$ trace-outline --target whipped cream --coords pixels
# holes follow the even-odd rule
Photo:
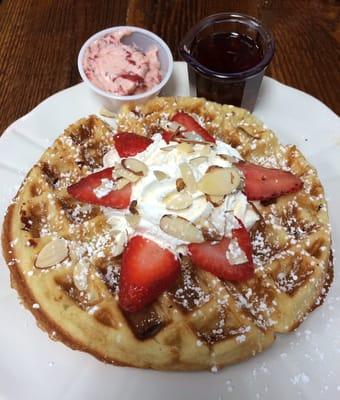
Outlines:
[[[202,163],[192,169],[196,182],[201,179],[211,165],[226,168],[231,167],[232,163],[219,155],[223,155],[238,159],[242,159],[238,151],[226,143],[217,140],[215,145],[211,147],[204,144],[193,144],[193,151],[188,153],[181,151],[176,142],[166,143],[160,134],[154,134],[153,143],[149,145],[147,149],[133,157],[143,162],[148,168],[148,173],[137,182],[132,185],[131,201],[136,200],[140,221],[135,229],[131,228],[125,217],[127,210],[117,210],[105,209],[106,215],[120,230],[126,232],[126,240],[133,235],[140,234],[154,241],[164,248],[168,248],[176,254],[185,254],[188,242],[169,235],[160,229],[160,219],[165,215],[172,215],[179,216],[202,226],[209,221],[220,236],[227,236],[238,224],[236,217],[242,221],[248,230],[259,218],[244,194],[240,191],[227,195],[223,203],[216,208],[206,198],[205,194],[198,190],[192,193],[193,203],[189,208],[177,211],[167,209],[164,201],[165,197],[176,190],[176,180],[182,177],[180,166],[183,162],[189,164],[191,160],[200,156],[206,157]],[[114,166],[116,162],[121,162],[121,158],[115,149],[111,149],[103,158],[103,163],[105,168]],[[160,171],[167,174],[166,178],[158,181],[154,171]]]
[[[101,185],[95,189],[94,188],[94,192],[97,198],[101,198],[107,195],[114,189],[115,185],[113,181],[105,178],[101,180]]]

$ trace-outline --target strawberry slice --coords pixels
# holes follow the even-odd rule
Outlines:
[[[149,138],[133,133],[126,132],[122,132],[114,135],[114,140],[116,149],[120,157],[128,157],[133,156],[145,150],[153,141]]]
[[[165,141],[168,145],[170,141],[173,140],[173,139],[176,134],[175,132],[165,131],[164,130],[161,134],[164,141]]]
[[[100,205],[113,208],[126,208],[130,205],[131,189],[131,184],[128,184],[119,190],[113,190],[106,195],[100,198],[96,196],[94,190],[102,184],[102,180],[105,179],[113,181],[112,174],[113,168],[111,167],[84,177],[78,182],[68,187],[67,190],[70,196],[82,202]]]
[[[271,168],[267,168],[254,164],[246,162],[240,162],[234,165],[243,172],[245,179],[245,188],[244,190],[248,200],[269,200],[274,199],[282,195],[299,191],[302,187],[303,183],[299,177],[294,175],[290,172]]]
[[[129,312],[136,312],[157,299],[160,294],[174,284],[180,272],[180,265],[174,254],[170,251],[161,247],[154,242],[142,236],[134,236],[128,243],[123,253],[120,280],[119,289],[119,303],[122,309]]]
[[[178,112],[172,117],[172,121],[174,121],[182,125],[186,128],[187,131],[193,131],[203,138],[203,140],[210,142],[215,143],[215,139],[209,134],[207,130],[200,125],[195,119],[188,114],[183,112]]]
[[[239,228],[237,228],[232,231],[232,238],[237,240],[239,246],[247,256],[249,262],[241,263],[243,264],[232,265],[226,257],[226,253],[228,250],[231,239],[225,236],[219,243],[211,242],[189,244],[188,249],[192,260],[195,265],[200,268],[210,272],[221,279],[233,281],[244,281],[252,277],[254,270],[252,255],[252,248],[249,234],[243,225]]]

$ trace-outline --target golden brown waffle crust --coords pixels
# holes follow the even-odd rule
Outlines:
[[[102,353],[92,351],[84,346],[81,342],[77,341],[52,319],[43,310],[33,308],[32,305],[36,302],[34,296],[29,289],[23,278],[17,263],[13,263],[10,268],[11,287],[15,289],[20,298],[21,304],[32,313],[36,320],[38,327],[47,333],[52,340],[62,342],[67,346],[74,350],[84,351],[91,354],[100,361],[120,366],[128,366],[133,367],[134,365],[125,363],[112,359],[108,359],[101,354]],[[2,240],[3,255],[7,264],[11,262],[12,258],[11,248],[10,248],[9,244],[13,239],[10,233],[10,228],[13,215],[13,204],[8,209],[3,227]],[[327,290],[322,296],[320,301],[314,303],[307,313],[311,312],[316,308],[322,305],[327,295],[328,290],[333,280],[333,258],[332,256],[328,268],[328,277],[325,286]],[[291,330],[295,330],[303,321],[301,320],[291,327]],[[209,364],[206,369],[210,369]]]
[[[21,304],[32,313],[36,320],[38,327],[47,333],[52,340],[62,342],[67,346],[74,350],[88,352],[101,361],[121,366],[128,366],[130,365],[112,360],[108,360],[99,353],[90,351],[81,342],[77,341],[63,329],[57,322],[50,318],[48,314],[41,309],[32,308],[32,305],[36,303],[36,299],[26,284],[19,267],[18,262],[11,263],[10,274],[11,287],[16,290],[16,291],[19,296]],[[10,230],[13,218],[14,205],[10,205],[7,211],[3,226],[2,239],[2,248],[6,263],[8,264],[13,260],[13,256],[10,243],[13,239]]]
[[[51,339],[61,341],[73,349],[88,352],[102,361],[114,364],[166,370],[185,370],[208,369],[216,365],[220,367],[243,360],[268,347],[275,340],[275,332],[288,332],[295,328],[302,322],[306,315],[323,302],[333,278],[333,265],[330,247],[331,243],[329,231],[322,238],[328,238],[327,244],[329,251],[324,257],[324,270],[320,272],[319,283],[316,288],[316,292],[305,307],[300,315],[287,324],[285,329],[276,329],[270,326],[262,327],[252,320],[255,316],[250,314],[241,308],[238,309],[242,322],[247,321],[255,333],[254,338],[250,339],[250,348],[242,351],[236,356],[230,357],[230,352],[222,349],[223,342],[208,346],[209,352],[195,363],[195,353],[187,359],[181,360],[181,354],[175,355],[169,360],[143,361],[136,362],[133,358],[126,361],[120,354],[116,358],[113,353],[107,354],[105,349],[98,349],[88,344],[84,339],[71,334],[64,328],[62,323],[48,313],[43,305],[37,309],[32,306],[38,301],[28,282],[21,262],[17,260],[16,247],[12,245],[16,238],[14,234],[14,227],[18,225],[18,205],[22,192],[26,190],[27,180],[22,186],[13,202],[9,207],[4,220],[2,236],[2,244],[4,257],[9,267],[12,287],[17,291],[24,306],[31,311],[35,318],[39,327],[48,333]],[[323,191],[315,170],[310,167],[300,152],[294,147],[284,149],[277,143],[275,135],[267,129],[251,115],[244,110],[228,106],[221,106],[214,103],[207,102],[203,99],[189,98],[158,98],[136,108],[132,105],[126,107],[117,119],[120,130],[126,130],[145,135],[146,131],[145,127],[152,126],[157,117],[165,112],[171,114],[179,110],[197,114],[210,122],[207,128],[218,136],[237,148],[245,159],[255,162],[273,152],[273,148],[267,150],[268,142],[274,148],[276,167],[280,167],[283,160],[287,161],[287,153],[289,159],[290,169],[299,174],[307,169],[313,173],[313,180],[321,197],[320,204],[326,207]],[[242,292],[243,288],[226,286],[222,285],[231,297],[235,296],[231,307],[236,307],[237,296]],[[88,124],[89,119],[83,119],[69,127],[66,132],[77,131],[81,125]],[[239,128],[242,120],[251,121],[254,126],[253,132],[247,132],[249,125],[244,125],[245,129]],[[158,334],[159,339],[159,345],[166,347],[171,355],[172,350],[166,343],[167,339]],[[249,150],[252,143],[259,140],[263,142],[255,152]],[[328,224],[327,207],[323,215],[322,229]],[[104,124],[97,117],[91,116],[91,125]],[[54,145],[45,152],[41,159],[46,159],[56,146]],[[134,346],[143,346],[146,342],[136,340],[132,342]],[[223,122],[224,116],[230,113],[236,113],[232,117]],[[211,354],[216,353],[217,349],[221,350],[221,355]],[[205,279],[211,279],[210,274],[206,273]],[[176,353],[180,353],[180,349],[172,349]]]

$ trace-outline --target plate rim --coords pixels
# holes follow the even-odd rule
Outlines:
[[[77,88],[82,86],[82,82],[77,84],[70,87],[57,92],[47,98],[37,105],[33,109],[23,116],[19,118],[8,126],[5,130],[0,138],[0,150],[1,152],[2,143],[1,139],[3,138],[6,133],[7,136],[8,133],[15,125],[17,123],[23,119],[32,117],[38,111],[40,107],[51,99],[51,98],[56,97],[61,94],[64,94]],[[335,117],[338,118],[338,117],[332,110],[319,100],[311,95],[308,94],[300,90],[284,84],[274,79],[269,77],[265,77],[265,80],[270,84],[278,84],[278,87],[282,87],[286,90],[288,89],[294,91],[292,94],[296,94],[310,97],[313,101],[316,100],[318,105],[323,107],[327,111],[331,111],[332,115],[333,114],[331,118]],[[268,349],[267,351],[261,354],[268,354]],[[203,376],[200,372],[198,376]],[[188,374],[182,374],[188,377]],[[50,146],[46,143],[46,147]],[[1,396],[1,389],[0,391],[0,398]],[[114,370],[112,373],[115,374]],[[224,383],[222,381],[221,385]],[[256,114],[256,108],[255,111]],[[141,371],[144,372],[144,370]]]

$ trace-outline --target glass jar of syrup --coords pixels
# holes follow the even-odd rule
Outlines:
[[[208,17],[202,20],[190,30],[182,41],[179,50],[182,57],[190,65],[190,76],[196,80],[197,96],[221,103],[244,107],[251,111],[254,109],[259,90],[265,70],[274,55],[275,47],[273,36],[269,31],[265,30],[262,24],[255,18],[236,13],[220,13]]]

